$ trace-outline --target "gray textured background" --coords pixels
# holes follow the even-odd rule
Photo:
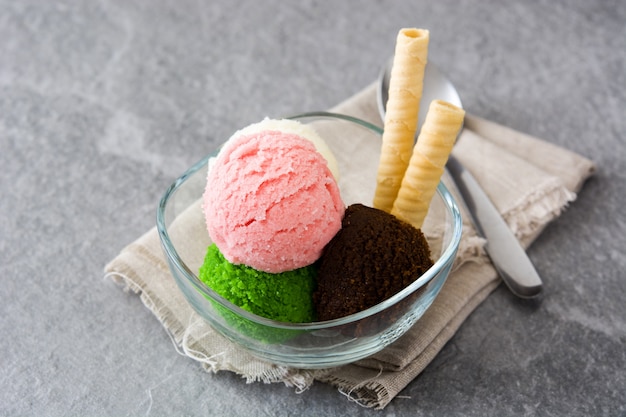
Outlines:
[[[626,255],[626,1],[538,0],[520,2],[482,1],[232,1],[0,1],[0,381],[0,415],[321,415],[544,415],[626,415]],[[233,374],[207,375],[198,364],[177,354],[164,330],[135,296],[126,294],[102,277],[103,266],[124,246],[153,225],[156,203],[172,180],[237,129],[260,118],[328,108],[370,84],[393,49],[398,28],[417,25],[431,29],[430,58],[456,82],[467,111],[537,136],[592,158],[600,169],[573,204],[528,250],[546,283],[543,299],[530,303],[516,300],[501,286],[479,307],[431,365],[382,412],[360,408],[329,386],[317,384],[301,395],[282,385],[248,384]]]

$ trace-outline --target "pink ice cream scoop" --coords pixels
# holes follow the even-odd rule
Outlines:
[[[312,142],[297,134],[272,130],[266,130],[247,134],[236,135],[227,142],[217,157],[210,165],[205,192],[203,196],[203,208],[209,235],[227,260],[234,264],[244,264],[258,270],[273,273],[278,273],[310,265],[319,258],[324,247],[340,229],[345,207],[341,199],[339,189],[325,159],[316,149]]]

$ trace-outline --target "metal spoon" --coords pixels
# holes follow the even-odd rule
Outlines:
[[[517,239],[493,204],[470,172],[465,169],[456,158],[450,155],[446,168],[455,182],[479,234],[487,240],[485,248],[495,268],[513,294],[523,298],[529,298],[538,295],[542,288],[542,282],[535,268]],[[441,99],[462,107],[460,98],[454,86],[432,63],[428,63],[425,69],[423,90],[418,121],[418,132],[425,118],[430,102],[435,99]],[[377,96],[380,115],[384,121],[389,87],[389,83],[392,61],[387,64],[382,70],[379,79]]]

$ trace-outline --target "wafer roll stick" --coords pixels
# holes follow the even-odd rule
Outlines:
[[[429,30],[409,28],[400,30],[397,37],[395,53],[389,83],[389,91],[385,117],[380,159],[378,168],[376,189],[373,204],[375,208],[390,212],[397,195],[401,182],[410,159],[414,143],[417,126],[420,100],[422,95],[424,72],[427,60],[429,37]]]
[[[398,195],[393,205],[391,213],[397,217],[412,224],[415,228],[421,228],[423,222],[453,146],[463,123],[465,113],[463,109],[442,100],[434,100],[430,105],[423,125],[411,157],[409,165],[404,175]]]

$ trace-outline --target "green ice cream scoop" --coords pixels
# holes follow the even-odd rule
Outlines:
[[[312,293],[315,289],[316,275],[316,269],[313,265],[293,270],[275,274],[260,271],[244,265],[235,265],[231,263],[224,257],[214,243],[208,247],[204,262],[199,271],[199,279],[216,292],[234,304],[254,314],[277,321],[297,323],[310,322],[314,321],[314,310],[312,302]]]

